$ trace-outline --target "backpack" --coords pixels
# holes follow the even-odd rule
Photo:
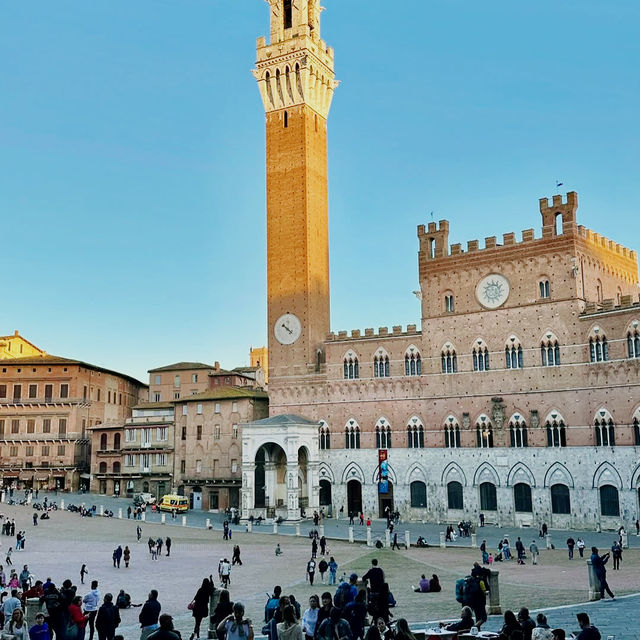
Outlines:
[[[464,580],[463,601],[463,605],[469,605],[476,601],[478,594],[480,590],[479,580],[471,576],[467,576]]]
[[[343,610],[346,605],[350,600],[350,585],[346,582],[342,582],[339,586],[334,596],[334,604],[338,609]]]
[[[456,580],[455,587],[455,598],[457,602],[463,604],[464,600],[465,578],[460,578]]]

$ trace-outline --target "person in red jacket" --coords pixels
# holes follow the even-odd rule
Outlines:
[[[84,640],[85,628],[88,617],[88,615],[83,614],[82,607],[82,596],[75,596],[68,608],[70,619],[70,621],[76,624],[78,628],[78,632],[74,640]]]

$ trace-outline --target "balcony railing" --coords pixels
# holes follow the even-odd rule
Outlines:
[[[44,396],[35,398],[21,397],[20,398],[10,397],[0,398],[0,406],[26,406],[35,405],[33,406],[44,405],[91,405],[91,400],[87,398],[77,397],[73,398],[69,397],[64,398],[57,396]]]

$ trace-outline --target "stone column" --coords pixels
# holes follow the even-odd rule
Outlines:
[[[265,472],[265,505],[267,508],[276,506],[276,502],[277,474],[275,462],[265,462],[264,466]]]
[[[440,532],[439,537],[440,535],[440,547],[442,548],[446,548],[445,532]]]
[[[251,515],[251,511],[255,505],[255,495],[254,491],[255,479],[255,470],[256,466],[254,462],[243,462],[242,467],[241,505],[241,518],[246,519]]]
[[[166,522],[166,513],[162,512],[164,513],[161,513],[161,524],[165,524]]]
[[[309,510],[320,510],[319,497],[319,461],[308,461],[307,466],[307,484],[309,495]]]
[[[300,524],[298,521],[296,524],[296,536],[300,536],[301,534],[301,529]]]
[[[550,534],[546,534],[545,536],[546,542],[546,548],[547,550],[551,550],[552,548],[552,546]]]
[[[354,541],[354,528],[353,526],[349,526],[348,529],[348,539],[350,543],[353,543]]]
[[[366,535],[367,539],[367,546],[372,546],[372,539],[371,528],[369,527],[367,527]]]
[[[247,521],[247,532],[250,533],[252,532],[252,523],[251,521]]]
[[[184,515],[182,517],[182,526],[185,527],[187,526],[187,517],[188,516]]]
[[[298,477],[298,466],[297,461],[293,463],[287,463],[286,473],[287,491],[287,520],[300,520]]]
[[[276,521],[274,521],[273,524],[273,533],[276,534],[278,533],[278,525]]]
[[[27,629],[35,624],[35,617],[37,613],[43,612],[43,607],[40,603],[38,598],[28,598],[26,603],[25,612],[25,623]]]
[[[589,601],[595,601],[600,600],[600,581],[596,574],[590,559],[586,561],[588,571],[589,593]]]
[[[319,536],[321,537],[325,536],[325,526],[321,524],[318,528]]]
[[[411,545],[410,538],[410,531],[406,530],[408,531],[405,531],[405,545],[407,549],[409,549]]]
[[[489,580],[489,588],[490,594],[488,612],[490,615],[501,614],[501,610],[499,588],[499,571],[491,570]]]
[[[622,546],[623,549],[627,549],[629,548],[628,537],[626,530],[625,530],[619,535],[621,535],[622,543],[621,542]]]
[[[102,516],[104,516],[104,505],[100,505],[99,511],[99,515]]]
[[[389,529],[386,529],[385,532],[385,546],[386,548],[390,548],[391,544],[390,539],[390,533]]]
[[[476,533],[472,533],[471,536],[471,545],[473,549],[477,548],[477,535]]]

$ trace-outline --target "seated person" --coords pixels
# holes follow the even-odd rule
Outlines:
[[[430,580],[426,578],[425,574],[422,574],[419,583],[418,587],[413,587],[414,592],[420,592],[425,593],[430,591]]]
[[[473,611],[470,606],[464,606],[461,611],[461,618],[458,622],[450,624],[444,627],[446,631],[470,631],[473,626],[474,626]],[[444,626],[444,623],[441,623],[440,627]]]

